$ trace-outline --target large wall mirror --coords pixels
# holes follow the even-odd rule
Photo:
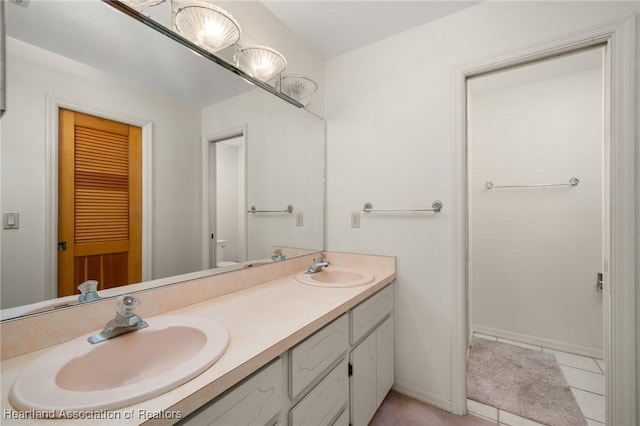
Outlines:
[[[2,143],[1,188],[3,219],[1,262],[2,319],[68,306],[77,302],[76,285],[88,279],[99,281],[99,295],[104,297],[311,253],[324,249],[324,194],[325,120],[291,104],[150,27],[100,1],[33,1],[20,3],[6,2],[7,42],[7,111],[0,122]]]

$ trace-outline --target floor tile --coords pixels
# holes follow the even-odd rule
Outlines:
[[[488,340],[496,341],[497,339],[496,337],[474,332],[472,336]]]
[[[594,394],[590,392],[583,391],[578,389],[572,388],[572,391],[585,418],[591,419],[599,422],[606,423],[605,400],[604,396]]]
[[[499,409],[499,420],[500,424],[512,426],[544,426],[539,423],[507,412]]]
[[[595,359],[596,362],[600,368],[603,374],[605,373],[605,365],[604,361],[599,359]]]
[[[474,415],[491,420],[497,423],[498,419],[498,409],[481,403],[473,400],[467,399],[467,406],[468,412]]]
[[[569,386],[601,395],[604,395],[605,391],[605,384],[604,375],[562,365],[560,367]]]
[[[589,371],[596,373],[601,373],[600,368],[594,359],[587,357],[583,356],[545,348],[544,351],[555,355],[556,359],[560,365],[565,365],[570,367],[577,368]]]
[[[525,348],[540,351],[543,349],[541,347],[524,343],[502,338],[498,338],[498,342],[506,343]]]
[[[586,419],[587,426],[606,426],[605,423],[602,423],[594,420],[588,419]]]

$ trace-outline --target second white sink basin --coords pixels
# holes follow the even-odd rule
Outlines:
[[[304,271],[296,275],[296,279],[303,284],[325,287],[352,287],[364,285],[371,283],[375,279],[372,273],[358,269],[340,266],[329,265],[319,272],[312,274],[306,274]]]
[[[21,372],[12,387],[10,394],[11,403],[19,410],[55,411],[59,416],[61,411],[79,411],[120,408],[153,397],[170,390],[188,381],[213,365],[226,350],[229,340],[228,330],[217,321],[201,317],[182,315],[165,315],[146,319],[150,327],[136,331],[93,345],[86,341],[87,336],[80,337],[46,352]]]

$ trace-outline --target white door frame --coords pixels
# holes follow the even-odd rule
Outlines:
[[[636,425],[636,356],[635,291],[636,231],[635,132],[636,118],[635,95],[635,57],[636,17],[632,16],[500,56],[454,68],[452,78],[453,119],[452,168],[452,277],[453,281],[452,310],[452,413],[461,415],[466,413],[466,353],[468,342],[468,301],[467,252],[468,226],[467,171],[466,78],[492,71],[551,57],[598,44],[605,44],[605,83],[607,88],[605,98],[605,181],[604,218],[605,228],[604,239],[605,281],[604,285],[605,339],[607,425]]]
[[[65,100],[47,95],[46,100],[47,107],[45,121],[46,130],[45,141],[45,175],[48,179],[48,184],[45,191],[45,276],[48,281],[45,285],[45,298],[50,299],[57,297],[57,280],[58,262],[57,253],[58,231],[58,138],[59,108],[67,109],[139,127],[142,129],[142,257],[141,281],[152,280],[152,248],[153,205],[152,198],[152,130],[153,124],[152,120],[137,117],[118,111],[106,110],[72,101]]]
[[[241,126],[203,136],[202,141],[202,229],[202,269],[210,269],[209,262],[210,249],[209,248],[210,239],[209,234],[209,216],[210,212],[209,207],[209,151],[211,144],[217,142],[237,137],[243,137],[244,152],[243,167],[244,183],[242,206],[241,211],[242,211],[244,234],[244,257],[246,260],[248,239],[247,230],[247,173],[248,145],[247,124]]]

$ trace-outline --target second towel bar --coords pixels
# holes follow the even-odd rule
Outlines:
[[[568,183],[544,184],[539,184],[517,185],[494,185],[492,181],[488,181],[485,185],[487,189],[502,188],[517,188],[538,187],[542,187],[565,186],[577,186],[580,182],[578,178],[572,176]]]
[[[373,209],[373,206],[371,202],[366,202],[362,211],[366,213],[375,212],[428,212],[432,211],[437,213],[441,211],[443,204],[440,200],[434,200],[431,208],[402,209]]]
[[[293,205],[289,204],[286,209],[287,210],[257,210],[255,206],[251,206],[250,210],[246,211],[249,213],[254,213],[252,214],[259,213],[292,213],[293,211]]]

